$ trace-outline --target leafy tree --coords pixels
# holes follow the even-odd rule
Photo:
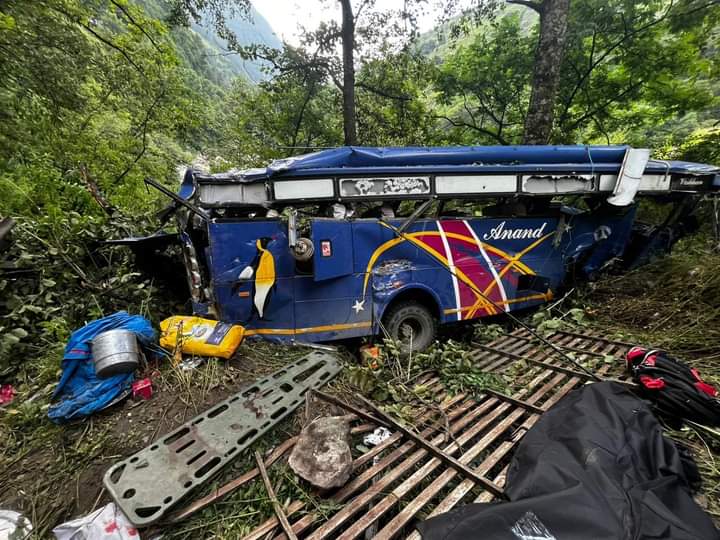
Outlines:
[[[540,15],[539,34],[534,61],[530,101],[525,121],[523,142],[527,144],[545,144],[549,140],[553,125],[555,104],[560,82],[561,68],[565,53],[565,44],[571,0],[507,0],[508,3],[524,5],[536,11]]]
[[[281,51],[258,45],[235,48],[238,53],[249,59],[261,59],[270,62],[275,74],[309,71],[323,73],[326,81],[330,81],[341,92],[344,139],[344,144],[353,145],[358,143],[356,110],[360,85],[356,81],[357,68],[372,60],[379,51],[395,53],[402,51],[416,34],[418,13],[428,0],[416,0],[405,2],[401,9],[378,9],[378,0],[364,0],[355,4],[350,0],[337,0],[341,5],[342,20],[323,23],[316,29],[304,30],[299,48],[286,47]],[[365,91],[373,91],[365,87]]]
[[[442,139],[443,134],[435,120],[431,87],[435,69],[429,61],[417,53],[408,50],[395,53],[382,48],[376,57],[365,62],[358,74],[357,118],[359,139],[369,145],[426,145]]]
[[[572,5],[566,60],[563,66],[562,85],[558,96],[555,138],[564,141],[602,137],[605,141],[634,139],[638,133],[641,140],[647,138],[648,132],[669,119],[693,110],[700,110],[712,105],[714,98],[708,79],[715,68],[715,60],[708,57],[706,50],[714,38],[712,29],[716,26],[720,9],[713,3],[694,1],[676,2],[664,0],[646,0],[642,2],[620,0],[609,4],[593,0],[583,0]]]
[[[269,160],[294,153],[303,153],[310,148],[339,145],[342,140],[342,120],[339,114],[341,99],[336,88],[323,83],[323,76],[315,72],[290,71],[255,87],[241,80],[236,81],[225,102],[225,108],[228,112],[222,119],[223,127],[219,151],[233,164],[242,167],[265,166]]]
[[[0,203],[0,212],[13,214],[45,212],[61,208],[95,212],[96,208],[86,191],[88,177],[108,194],[134,206],[143,175],[169,176],[184,153],[176,141],[183,142],[183,133],[202,119],[192,114],[201,100],[186,86],[188,71],[180,65],[166,28],[160,21],[147,17],[141,8],[124,0],[45,0],[31,3],[17,0],[9,0],[0,6],[4,21],[0,34],[0,116],[0,179],[7,194]]]
[[[251,5],[250,0],[167,0],[166,21],[172,26],[189,26],[191,22],[199,23],[207,22],[214,28],[218,35],[231,45],[237,47],[237,37],[227,24],[227,18],[228,14],[249,18],[251,13]]]
[[[570,143],[597,140],[646,144],[652,130],[674,118],[713,106],[715,99],[710,78],[717,68],[711,51],[715,38],[712,29],[716,27],[719,7],[714,2],[658,0],[578,0],[571,3],[568,19],[567,42],[560,69],[561,74],[554,109],[551,140]],[[444,115],[456,134],[456,140],[468,140],[468,132],[484,140],[503,142],[528,141],[528,122],[535,90],[537,63],[524,61],[532,57],[541,23],[537,23],[529,34],[509,13],[475,30],[474,41],[466,41],[449,55],[438,79],[438,87],[447,106]],[[523,138],[518,128],[520,122],[525,126]]]
[[[521,140],[527,110],[532,68],[535,36],[524,31],[519,13],[513,13],[496,20],[474,33],[471,40],[459,46],[439,68],[436,83],[440,96],[439,101],[446,107],[437,117],[452,127],[451,141],[462,144],[481,142],[496,144],[508,144]]]

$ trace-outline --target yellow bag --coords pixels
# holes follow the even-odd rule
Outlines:
[[[198,317],[186,316],[174,316],[163,320],[160,324],[161,333],[160,340],[160,346],[172,352],[178,348],[178,340],[180,345],[180,350],[184,353],[202,356],[211,356],[229,359],[243,340],[245,330],[243,326],[230,324]]]

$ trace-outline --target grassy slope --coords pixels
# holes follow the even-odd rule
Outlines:
[[[704,235],[681,240],[672,255],[656,261],[652,264],[621,276],[609,276],[585,289],[581,298],[583,304],[591,307],[595,320],[593,324],[611,335],[630,341],[665,349],[699,369],[704,379],[720,388],[720,254]],[[716,523],[720,523],[720,469],[717,460],[720,453],[720,433],[688,428],[682,432],[671,432],[672,436],[686,445],[692,450],[703,479],[703,489],[697,499],[712,516]]]

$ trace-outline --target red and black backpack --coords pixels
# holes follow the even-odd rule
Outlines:
[[[705,425],[720,426],[720,403],[718,391],[714,386],[702,380],[698,371],[661,350],[650,350],[640,347],[634,347],[626,354],[627,368],[632,374],[634,380],[639,386],[641,396],[650,400],[654,403],[657,412],[671,420],[679,422],[684,419]]]

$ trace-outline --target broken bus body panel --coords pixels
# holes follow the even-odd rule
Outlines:
[[[674,223],[688,216],[694,205],[686,203],[718,188],[718,168],[708,165],[648,160],[649,152],[623,147],[549,147],[395,148],[341,148],[274,162],[265,169],[208,175],[188,170],[183,181],[179,197],[203,210],[197,213],[184,209],[179,212],[183,247],[195,312],[245,326],[247,336],[315,342],[377,334],[389,306],[411,298],[430,308],[440,323],[458,322],[538,305],[550,300],[571,272],[591,278],[610,261],[622,257],[632,240],[636,214],[635,196],[649,196],[675,202]],[[418,207],[432,198],[440,202],[435,216],[424,215],[412,220],[395,214],[400,202]],[[482,217],[442,210],[446,201],[472,201],[496,203],[483,208]],[[585,200],[588,210],[566,206],[552,198],[573,196]],[[295,211],[313,206],[314,214],[300,217],[301,225],[295,228]]]

